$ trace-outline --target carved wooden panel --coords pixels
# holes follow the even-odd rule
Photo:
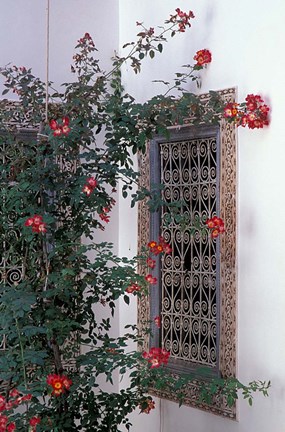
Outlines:
[[[207,362],[217,363],[222,378],[236,376],[236,135],[235,126],[221,119],[219,127],[220,153],[218,159],[219,171],[219,178],[217,184],[207,186],[207,193],[218,185],[220,198],[218,203],[208,202],[209,206],[213,205],[225,223],[226,232],[220,237],[219,248],[215,251],[211,250],[211,254],[216,253],[219,263],[218,274],[214,276],[219,280],[218,304],[212,315],[219,314],[219,324],[216,328],[218,338],[207,337],[208,348],[205,352],[210,353],[213,346],[214,354],[211,361],[211,355],[207,357]],[[209,405],[199,403],[199,386],[193,382],[187,390],[185,403],[218,414],[231,418],[236,418],[236,408],[228,406],[224,398],[218,397]],[[139,240],[139,249],[150,241],[150,215],[146,202],[141,202],[139,206],[139,218],[138,222]],[[150,160],[149,155],[152,143],[149,143],[146,153],[140,156],[139,162],[142,186],[150,188]],[[140,326],[151,318],[152,305],[150,301],[150,296],[143,296],[140,300],[138,306],[138,322]],[[218,92],[226,103],[235,101],[235,89],[229,89]],[[167,399],[177,401],[177,395],[162,391],[154,394]],[[172,126],[171,131],[185,129],[192,125],[190,119],[185,126]],[[201,95],[201,101],[208,107],[209,94]],[[148,349],[150,341],[146,337],[143,349]],[[178,353],[183,352],[183,344],[177,347]],[[182,175],[187,175],[187,167],[182,168]],[[163,233],[171,236],[166,240],[170,241],[173,234]],[[214,346],[218,339],[218,347]],[[208,166],[207,173],[212,168]],[[213,142],[209,145],[215,146]],[[170,196],[174,195],[172,190]],[[175,324],[173,320],[172,329]],[[193,331],[191,328],[186,331]],[[213,304],[218,300],[216,298]]]

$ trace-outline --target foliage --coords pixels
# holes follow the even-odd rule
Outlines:
[[[177,73],[173,84],[167,83],[167,92],[139,105],[121,86],[120,68],[127,61],[137,74],[146,55],[152,58],[161,53],[168,33],[173,36],[189,27],[193,13],[186,14],[177,9],[159,33],[138,23],[141,28],[137,41],[125,45],[131,51],[124,57],[115,56],[111,72],[104,72],[95,56],[96,48],[88,32],[78,42],[72,70],[78,80],[63,85],[64,91],[55,91],[49,82],[50,96],[47,120],[45,116],[45,85],[25,67],[6,66],[0,70],[6,80],[4,94],[10,91],[17,93],[20,103],[14,105],[14,111],[1,110],[1,142],[6,150],[5,162],[1,167],[1,241],[2,253],[12,266],[21,266],[21,278],[13,283],[5,279],[1,281],[0,334],[6,341],[6,350],[0,353],[0,379],[7,384],[3,399],[1,419],[4,430],[57,431],[117,431],[121,427],[130,428],[129,414],[137,407],[148,413],[155,406],[147,392],[149,387],[176,389],[183,401],[183,389],[195,376],[175,378],[169,376],[161,363],[167,363],[168,354],[160,350],[143,354],[130,348],[134,342],[141,345],[150,328],[138,329],[136,325],[127,326],[125,333],[117,338],[110,336],[111,318],[116,312],[117,301],[121,296],[127,304],[131,294],[141,296],[154,278],[138,275],[137,265],[152,266],[145,252],[131,260],[117,257],[113,252],[113,244],[97,241],[96,230],[104,230],[116,203],[114,197],[121,182],[123,198],[132,193],[133,203],[146,198],[152,210],[161,204],[160,194],[137,188],[139,175],[133,167],[133,155],[145,151],[146,141],[156,134],[168,134],[168,126],[182,123],[187,116],[198,122],[204,117],[209,122],[217,122],[224,108],[216,93],[212,92],[211,109],[206,112],[196,96],[183,89],[189,80],[199,82],[199,72],[212,59],[209,50],[197,51],[195,66],[185,65],[186,73]],[[251,402],[251,393],[258,390],[267,395],[268,384],[255,382],[245,386],[234,379],[226,380],[207,381],[201,388],[201,399],[208,402],[218,394],[225,394],[230,405],[236,400],[238,389]],[[32,123],[40,132],[33,142],[24,140],[12,124],[12,117],[24,118],[28,112]],[[117,392],[105,392],[99,385],[101,375],[112,385],[115,373],[129,376],[129,385]],[[153,253],[167,253],[167,245],[161,241],[150,246]],[[18,412],[16,408],[23,400],[27,409]],[[22,401],[12,404],[16,390]],[[102,308],[108,309],[108,317],[100,318]],[[173,97],[173,89],[181,96]],[[79,346],[87,348],[79,353]]]

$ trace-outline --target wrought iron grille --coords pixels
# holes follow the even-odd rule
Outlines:
[[[162,208],[160,215],[155,215],[161,220],[157,223],[159,232],[172,247],[172,253],[163,257],[160,264],[160,298],[158,307],[151,307],[152,315],[161,313],[162,323],[160,334],[155,341],[171,353],[171,363],[175,370],[195,369],[199,366],[206,366],[217,372],[219,368],[219,260],[219,241],[211,237],[203,222],[208,218],[219,213],[219,139],[218,128],[211,127],[193,128],[192,136],[186,138],[173,134],[170,140],[157,143],[156,158],[155,179],[163,185],[162,197],[166,204]],[[176,212],[173,211],[173,203],[177,203]]]
[[[1,169],[1,196],[0,215],[1,219],[0,238],[0,283],[4,283],[10,285],[14,285],[20,282],[22,278],[23,268],[23,254],[22,245],[19,228],[15,224],[19,216],[17,212],[20,208],[11,208],[9,201],[9,195],[17,190],[17,173],[24,169],[29,162],[27,158],[25,158],[24,153],[25,145],[33,139],[36,140],[36,132],[32,131],[28,131],[20,136],[5,133],[1,133],[0,140],[0,145],[1,165],[3,170],[6,166],[10,166],[10,174],[7,181],[7,175],[4,176]]]

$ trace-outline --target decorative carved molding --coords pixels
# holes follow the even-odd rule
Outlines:
[[[236,130],[234,125],[221,118],[220,124],[220,215],[225,223],[226,231],[220,238],[220,255],[221,259],[220,274],[220,336],[219,359],[220,373],[223,378],[236,377]],[[236,406],[229,407],[223,397],[217,396],[211,405],[199,403],[199,386],[193,381],[189,386],[184,403],[201,409],[233,419],[236,419]],[[139,238],[138,245],[139,250],[150,241],[150,215],[146,202],[141,202],[139,206],[138,227]],[[139,156],[139,166],[141,178],[141,186],[150,188],[150,142],[145,153]],[[141,329],[150,318],[150,299],[148,295],[143,295],[138,303],[138,324]],[[236,88],[219,91],[220,96],[225,103],[236,101]],[[156,396],[174,401],[178,399],[176,395],[165,391],[154,391]],[[204,94],[200,96],[201,102],[207,107],[210,98],[210,94]],[[142,349],[148,350],[150,341],[146,338]],[[191,126],[191,119],[187,122],[187,127]],[[178,127],[172,126],[171,130]]]

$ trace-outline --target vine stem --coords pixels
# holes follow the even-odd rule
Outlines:
[[[24,355],[24,349],[21,336],[18,320],[14,315],[19,341],[21,354],[21,358],[23,370],[23,374],[25,387],[27,390],[27,377],[25,364]]]

